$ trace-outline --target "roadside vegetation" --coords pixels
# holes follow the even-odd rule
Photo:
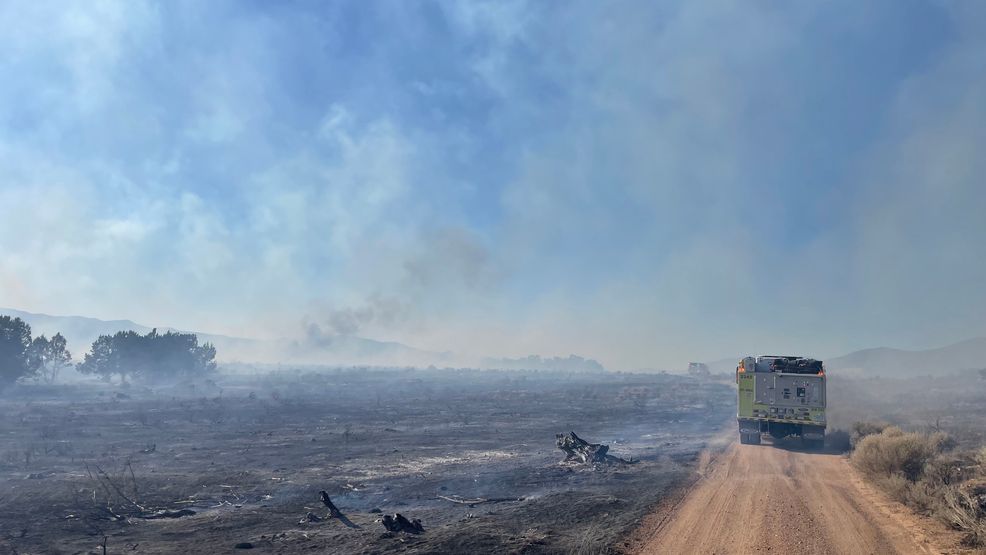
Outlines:
[[[975,449],[961,449],[952,437],[942,431],[920,432],[908,432],[886,423],[862,421],[853,425],[851,461],[861,473],[891,497],[923,514],[935,517],[952,527],[965,533],[965,540],[968,545],[977,547],[986,546],[986,446]]]

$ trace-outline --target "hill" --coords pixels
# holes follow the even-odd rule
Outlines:
[[[973,338],[943,347],[925,350],[909,350],[883,347],[864,349],[837,357],[824,359],[826,370],[857,377],[913,377],[927,375],[945,375],[963,371],[985,369],[986,365],[986,338]],[[740,357],[734,357],[706,363],[714,373],[733,372]]]
[[[943,347],[926,350],[906,350],[882,347],[861,350],[839,357],[826,360],[826,367],[830,370],[846,372],[864,376],[907,377],[948,374],[965,370],[986,368],[986,338],[974,338]]]

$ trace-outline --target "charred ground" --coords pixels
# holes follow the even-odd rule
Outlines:
[[[233,550],[237,544],[268,552],[413,553],[484,552],[616,552],[642,516],[689,476],[700,449],[734,412],[732,385],[666,375],[384,370],[281,371],[261,376],[224,376],[214,381],[152,389],[96,384],[58,387],[23,386],[9,390],[0,401],[1,553],[101,553],[104,540],[108,552],[162,553]],[[555,447],[555,433],[570,431],[610,446],[610,453],[635,460],[635,464],[590,465],[560,464],[565,455]],[[399,513],[423,523],[423,534],[387,533],[380,521],[384,514]],[[298,522],[309,512],[324,518],[328,512],[318,498],[324,489],[349,521]],[[158,519],[136,518],[160,510],[194,510],[195,515]],[[441,499],[493,500],[469,505]]]

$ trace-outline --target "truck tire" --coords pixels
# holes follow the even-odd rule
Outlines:
[[[816,451],[821,450],[824,446],[824,439],[803,439],[803,445],[806,449]]]
[[[755,445],[760,444],[760,433],[740,433],[740,440],[741,444],[748,445]]]

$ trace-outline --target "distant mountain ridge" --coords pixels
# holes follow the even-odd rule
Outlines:
[[[826,369],[840,374],[858,377],[907,377],[944,375],[962,371],[986,369],[986,338],[979,337],[966,340],[942,347],[924,350],[911,350],[883,347],[871,348],[855,351],[845,355],[824,359]],[[713,372],[733,372],[741,356],[706,363]]]
[[[986,338],[974,338],[938,348],[923,350],[907,350],[883,347],[860,350],[843,356],[825,360],[826,366],[829,370],[851,372],[864,376],[908,377],[945,374],[966,370],[986,368]]]
[[[332,365],[404,366],[451,366],[489,368],[574,371],[606,371],[597,361],[576,356],[545,358],[534,355],[520,359],[470,357],[453,353],[425,351],[396,342],[380,341],[356,336],[324,334],[315,327],[309,329],[305,337],[298,339],[256,339],[226,336],[158,326],[158,332],[178,331],[197,334],[200,343],[210,342],[217,347],[217,359],[226,362],[281,363]],[[111,335],[121,331],[134,331],[144,335],[155,328],[127,320],[108,320],[79,316],[57,316],[0,307],[0,315],[19,317],[30,325],[34,336],[61,333],[66,339],[74,358],[81,359],[99,335]]]

